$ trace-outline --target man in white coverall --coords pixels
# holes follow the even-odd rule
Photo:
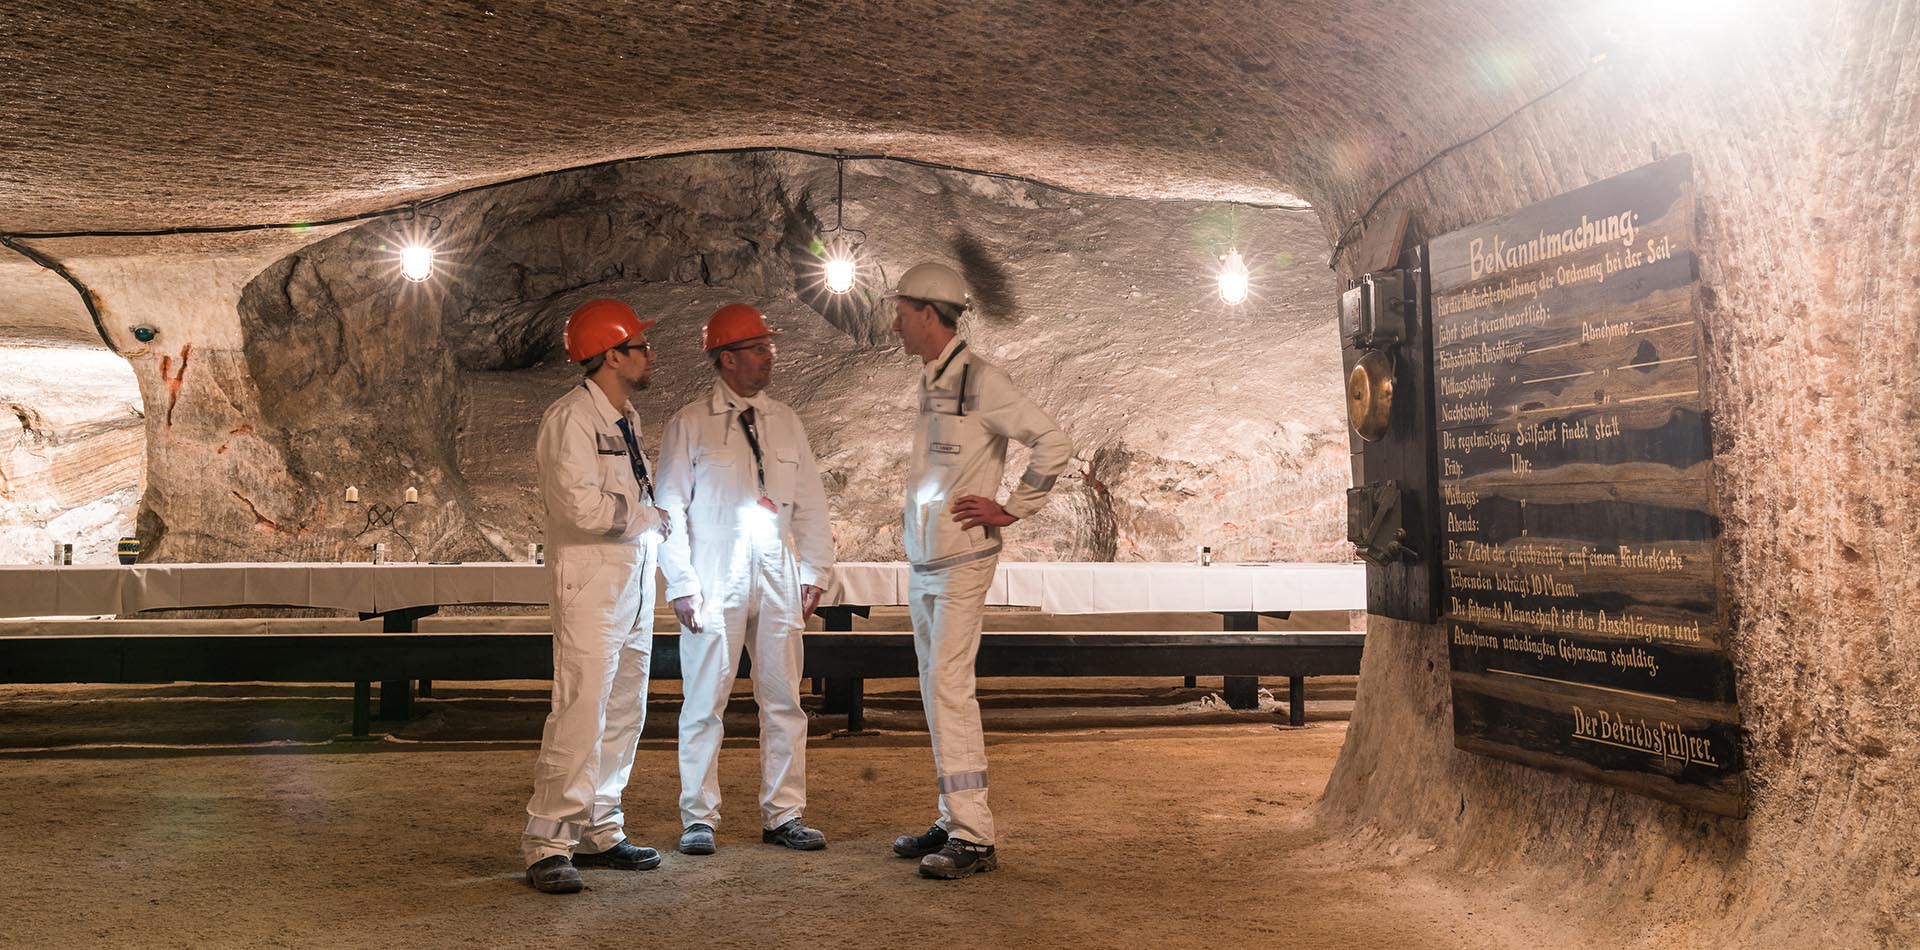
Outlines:
[[[898,282],[894,326],[908,353],[924,361],[919,390],[919,413],[906,488],[903,541],[911,567],[908,598],[920,674],[920,684],[938,778],[940,819],[924,834],[899,836],[892,848],[900,856],[920,859],[920,874],[952,880],[997,867],[975,672],[984,603],[1001,548],[1000,529],[1038,511],[1074,453],[1071,441],[1051,416],[1018,391],[1005,373],[980,358],[957,335],[957,323],[968,302],[966,286],[956,271],[931,261],[909,269]],[[1029,465],[1004,505],[993,500],[1003,476],[1009,438],[1030,447]]]
[[[582,365],[587,378],[553,403],[542,418],[536,448],[539,487],[546,514],[546,555],[551,571],[554,681],[522,843],[529,883],[545,893],[573,893],[584,887],[577,868],[650,869],[661,863],[658,852],[626,841],[621,806],[643,722],[652,634],[656,545],[667,528],[667,516],[654,505],[650,473],[640,447],[639,421],[628,399],[649,385],[652,355],[644,333],[656,321],[642,321],[626,303],[598,298],[576,308],[564,330],[568,358]]]
[[[680,806],[684,831],[678,849],[687,854],[713,854],[721,800],[717,764],[723,737],[723,719],[744,644],[751,661],[753,690],[760,718],[762,840],[802,851],[825,848],[825,836],[804,824],[807,721],[800,697],[804,623],[819,603],[834,556],[827,500],[805,431],[795,411],[765,394],[777,358],[771,329],[758,309],[733,303],[714,312],[704,328],[703,345],[718,375],[710,394],[677,412],[664,428],[658,484],[659,504],[668,512],[673,530],[660,552],[669,597],[682,629],[679,644],[684,700],[679,722]]]

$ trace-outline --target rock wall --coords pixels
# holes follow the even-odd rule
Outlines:
[[[825,470],[843,559],[899,558],[898,515],[917,366],[899,351],[879,289],[913,263],[932,256],[962,265],[982,301],[965,332],[1075,434],[1079,462],[1046,511],[1013,535],[1011,558],[1182,560],[1206,542],[1225,560],[1343,560],[1345,452],[1330,279],[1321,264],[1317,221],[1299,212],[1074,196],[1008,181],[887,162],[848,162],[839,219],[862,232],[863,289],[843,299],[821,293],[810,240],[835,219],[833,161],[756,153],[627,163],[535,179],[445,201],[411,219],[382,220],[330,234],[235,237],[142,261],[123,240],[59,246],[115,317],[132,308],[161,329],[157,360],[136,362],[147,406],[150,478],[140,528],[153,556],[164,561],[362,557],[372,540],[392,542],[396,558],[517,558],[540,532],[530,448],[542,408],[579,377],[558,351],[559,330],[571,308],[590,296],[618,295],[658,319],[656,387],[640,399],[649,434],[712,383],[697,341],[704,316],[725,301],[753,300],[785,331],[774,393],[800,409]],[[1253,261],[1255,300],[1237,309],[1219,303],[1212,275],[1229,244]],[[368,529],[367,510],[341,501],[348,484],[370,501],[393,502],[415,485],[423,504],[401,510],[393,529]],[[398,277],[397,248],[427,238],[439,248],[436,277],[419,285]]]
[[[134,377],[126,362],[98,346],[0,346],[0,563],[51,563],[55,543],[73,544],[75,563],[112,562],[118,537],[132,536],[144,469],[143,409]]]
[[[1912,3],[1741,4],[1738,16],[1690,24],[1680,8],[1646,22],[1631,41],[1613,36],[1621,22],[1529,36],[1538,57],[1513,72],[1544,79],[1585,60],[1592,37],[1612,37],[1609,59],[1393,188],[1382,208],[1408,207],[1428,235],[1480,221],[1673,153],[1692,153],[1698,197],[1700,258],[1727,586],[1754,792],[1745,822],[1707,817],[1630,794],[1455,751],[1441,628],[1373,619],[1352,731],[1324,801],[1335,823],[1404,855],[1436,849],[1428,863],[1454,880],[1512,888],[1516,908],[1544,908],[1590,924],[1595,946],[1896,948],[1920,945],[1920,705],[1920,642],[1911,619],[1920,608],[1920,579],[1906,551],[1920,532],[1920,515],[1907,499],[1920,479],[1920,405],[1909,379],[1920,356],[1920,211],[1911,156],[1920,151],[1920,20]],[[1362,175],[1307,195],[1328,208],[1363,208],[1391,177]],[[1472,112],[1463,89],[1424,92],[1435,111]]]

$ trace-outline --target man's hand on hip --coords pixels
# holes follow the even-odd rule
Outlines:
[[[699,595],[689,595],[675,599],[671,603],[677,619],[682,628],[692,633],[702,633],[702,626],[698,620],[699,602]]]
[[[806,584],[802,586],[802,596],[801,601],[803,623],[815,613],[824,594],[824,590],[816,585]]]
[[[958,497],[951,506],[952,518],[968,529],[985,525],[1004,527],[1018,520],[993,499],[976,495]]]

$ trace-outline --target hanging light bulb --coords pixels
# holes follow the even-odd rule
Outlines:
[[[432,276],[434,253],[431,247],[420,245],[408,245],[401,250],[401,268],[404,278],[414,282],[424,282]]]
[[[853,288],[855,276],[855,262],[842,251],[836,250],[835,255],[826,260],[824,267],[826,286],[829,291],[836,294],[845,294]]]
[[[434,236],[441,224],[439,217],[421,210],[419,202],[407,205],[406,214],[395,235],[400,246],[399,259],[401,273],[408,281],[418,283],[427,281],[433,276],[437,242]],[[384,251],[388,245],[382,245]]]
[[[822,275],[826,289],[836,295],[845,295],[853,289],[857,280],[860,240],[866,236],[864,231],[844,227],[844,156],[836,156],[835,222],[831,227],[823,228],[816,237],[816,253],[822,257]]]
[[[1218,279],[1219,294],[1223,302],[1230,305],[1239,305],[1247,299],[1249,291],[1249,273],[1246,263],[1237,248],[1230,248],[1223,260]]]

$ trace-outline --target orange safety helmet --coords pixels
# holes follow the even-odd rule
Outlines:
[[[781,331],[774,330],[767,323],[763,314],[755,308],[746,304],[736,303],[721,307],[711,315],[705,325],[703,333],[703,349],[709,351],[756,337],[779,335]]]
[[[597,298],[580,305],[569,318],[564,333],[564,343],[569,359],[576,363],[583,363],[633,338],[656,324],[655,320],[641,320],[629,305],[619,300],[608,298]]]

